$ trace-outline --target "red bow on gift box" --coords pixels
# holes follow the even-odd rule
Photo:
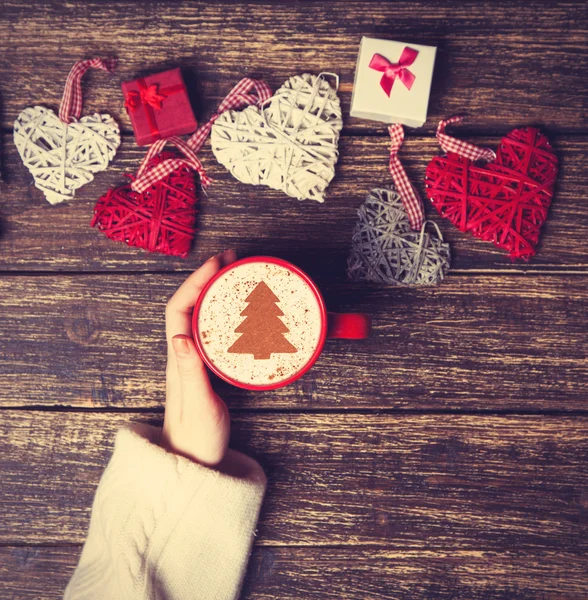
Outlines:
[[[129,91],[125,100],[125,107],[129,110],[135,110],[142,105],[148,105],[156,109],[161,110],[162,102],[167,96],[167,94],[158,93],[158,84],[152,84],[147,87],[140,88],[140,91]]]
[[[158,83],[147,85],[145,79],[141,78],[136,81],[140,90],[132,90],[125,93],[125,106],[129,112],[134,112],[141,108],[144,109],[151,134],[156,140],[161,137],[154,110],[162,110],[163,99],[164,100],[173,94],[179,93],[185,89],[183,83],[173,85],[160,89]]]
[[[380,72],[384,73],[380,81],[380,85],[387,95],[390,96],[394,81],[398,78],[405,86],[409,91],[417,77],[407,68],[412,65],[418,55],[418,51],[406,46],[403,50],[398,63],[392,63],[380,54],[375,53],[369,63],[369,67]]]

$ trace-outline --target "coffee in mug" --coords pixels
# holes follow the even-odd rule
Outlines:
[[[235,262],[218,273],[205,287],[194,310],[193,322],[194,338],[200,355],[211,370],[230,383],[250,389],[271,389],[285,385],[301,376],[311,367],[321,353],[327,333],[328,319],[324,302],[317,287],[307,275],[290,263],[271,257],[252,257]],[[338,315],[362,320],[365,332],[358,336],[357,323],[350,337],[365,337],[369,326],[366,315]]]

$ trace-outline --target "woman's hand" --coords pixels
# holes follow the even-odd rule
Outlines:
[[[235,251],[229,250],[208,260],[182,284],[167,304],[166,311],[166,332],[168,351],[165,417],[161,445],[171,451],[208,466],[218,465],[223,459],[228,445],[230,429],[230,417],[225,403],[212,389],[205,366],[198,354],[192,336],[192,316],[193,308],[204,286],[220,269],[236,260]]]

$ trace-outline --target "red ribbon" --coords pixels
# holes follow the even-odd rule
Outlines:
[[[158,84],[147,85],[145,79],[138,79],[137,84],[140,91],[129,91],[125,97],[125,106],[127,110],[133,112],[141,107],[144,107],[151,134],[157,139],[161,138],[155,115],[154,109],[161,110],[163,102],[168,96],[183,90],[184,86],[180,84],[169,86],[160,90]]]
[[[388,59],[377,53],[374,54],[368,66],[377,71],[384,73],[380,81],[380,85],[389,98],[395,80],[399,79],[409,91],[417,77],[407,68],[412,65],[418,55],[418,51],[406,46],[403,50],[398,63],[391,63]]]
[[[126,97],[125,106],[128,110],[134,111],[142,105],[147,104],[156,109],[161,110],[162,102],[167,96],[158,92],[158,84],[152,84],[145,88],[141,88],[140,91],[130,91]]]

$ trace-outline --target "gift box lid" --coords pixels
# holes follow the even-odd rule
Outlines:
[[[355,79],[350,112],[350,116],[390,123],[399,123],[414,127],[422,126],[426,120],[431,85],[436,51],[435,47],[389,40],[363,37],[361,41],[355,75]]]
[[[129,115],[135,134],[136,141],[140,145],[146,145],[163,138],[192,133],[197,129],[198,124],[194,115],[180,68],[170,70],[121,83],[122,90],[125,98],[125,106]]]

